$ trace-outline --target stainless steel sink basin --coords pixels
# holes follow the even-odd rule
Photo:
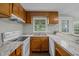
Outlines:
[[[9,41],[23,41],[29,37],[22,37],[24,36],[20,37]]]

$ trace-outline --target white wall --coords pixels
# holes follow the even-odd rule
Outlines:
[[[33,33],[33,25],[31,24],[25,24],[23,28],[23,33],[25,34],[29,34]]]
[[[31,24],[25,24],[23,29],[24,33],[25,34],[29,34],[33,33],[33,25]],[[58,31],[59,29],[59,28],[58,24],[53,25],[55,24],[52,24],[48,25],[48,31],[46,32],[51,33],[55,32],[53,31]]]
[[[16,23],[12,21],[11,21],[7,18],[0,18],[0,33],[4,32],[17,31],[22,31],[23,29],[23,25],[18,23]]]
[[[55,31],[59,31],[59,25],[57,24],[49,24],[48,27],[48,33],[53,33]]]

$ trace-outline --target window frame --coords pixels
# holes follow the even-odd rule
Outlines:
[[[48,22],[48,18],[44,16],[33,16],[33,32],[36,33],[45,32],[43,33],[47,32]],[[35,31],[35,20],[39,20],[37,19],[41,20],[41,19],[45,20],[45,29],[46,27],[45,31]]]

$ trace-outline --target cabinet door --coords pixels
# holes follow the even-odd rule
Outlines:
[[[24,9],[23,14],[23,18],[26,23],[26,11]]]
[[[31,52],[34,51],[35,52],[39,52],[41,47],[41,42],[40,37],[31,37]]]
[[[32,20],[31,21],[31,16],[30,12],[26,12],[26,23],[31,24]]]
[[[19,4],[19,16],[22,20],[24,15],[23,12],[24,11],[22,6]]]
[[[13,8],[12,13],[17,16],[19,16],[19,4],[17,3],[13,3]]]
[[[47,37],[41,37],[41,51],[49,51],[49,38]]]
[[[0,3],[0,17],[9,17],[10,15],[10,4],[8,3]]]
[[[22,46],[23,45],[19,46],[16,50],[16,56],[22,56]]]
[[[50,13],[49,14],[49,24],[58,24],[58,12],[52,12]]]

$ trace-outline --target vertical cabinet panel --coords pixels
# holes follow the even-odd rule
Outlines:
[[[26,12],[27,11],[23,10],[23,18],[26,23]]]
[[[32,22],[31,16],[32,17],[30,12],[26,12],[26,23],[31,24]]]

